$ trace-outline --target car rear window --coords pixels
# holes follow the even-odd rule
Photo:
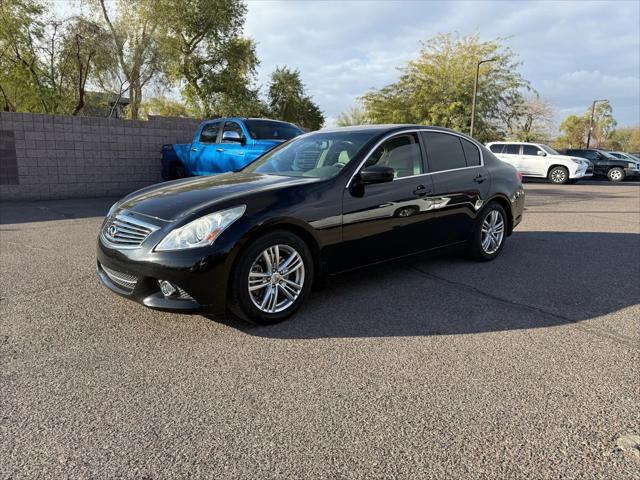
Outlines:
[[[299,128],[292,124],[281,122],[265,120],[245,120],[245,124],[252,138],[260,140],[288,140],[297,136],[303,133]]]
[[[490,146],[490,151],[494,153],[501,153],[504,147],[504,144],[494,144]]]

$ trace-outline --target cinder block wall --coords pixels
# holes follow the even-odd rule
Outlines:
[[[0,201],[59,199],[77,197],[119,196],[144,186],[162,181],[161,176],[161,146],[166,143],[190,143],[199,121],[194,119],[158,117],[152,117],[146,121],[0,112]]]

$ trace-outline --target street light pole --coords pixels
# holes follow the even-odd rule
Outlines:
[[[480,65],[489,62],[494,61],[499,59],[495,56],[494,58],[482,60],[477,62],[477,65],[474,86],[473,93],[472,108],[471,117],[470,136],[473,136],[474,128],[475,116],[476,102],[478,86],[479,74]]]
[[[591,135],[592,137],[593,123],[596,103],[601,102],[605,102],[609,100],[603,99],[601,100],[594,100],[592,104],[590,120],[589,126],[588,137],[586,147],[586,149],[589,149],[590,145]]]

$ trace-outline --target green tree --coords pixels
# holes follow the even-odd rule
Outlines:
[[[590,147],[591,146],[596,148],[606,144],[609,136],[616,126],[617,122],[614,118],[612,112],[612,108],[609,101],[597,102],[595,106],[592,127]],[[591,116],[591,108],[589,108],[585,114],[585,118]]]
[[[164,41],[165,66],[169,77],[174,84],[183,84],[182,93],[191,108],[200,111],[205,118],[220,115],[241,115],[254,114],[265,109],[258,99],[258,90],[252,87],[258,62],[254,40],[242,37],[247,7],[241,0],[157,0],[156,9],[163,22],[166,34]]]
[[[3,103],[3,111],[14,111],[54,112],[56,108],[54,95],[46,78],[45,66],[40,57],[40,49],[45,40],[45,21],[43,17],[46,11],[44,4],[36,0],[0,0],[0,91]]]
[[[156,2],[152,0],[118,0],[116,6],[117,14],[113,19],[105,0],[90,0],[94,13],[104,24],[106,29],[109,33],[112,47],[115,54],[115,62],[109,75],[120,80],[120,95],[128,92],[130,113],[131,119],[138,119],[140,106],[142,102],[144,88],[152,81],[160,81],[159,75],[162,69],[163,63],[160,53],[160,48],[162,41],[162,29],[160,24],[162,17],[158,15]]]
[[[324,125],[325,118],[320,109],[306,93],[305,85],[301,81],[299,69],[292,70],[286,67],[278,68],[272,73],[267,95],[267,102],[270,113],[274,118],[294,123],[309,130],[317,130]]]
[[[80,114],[85,104],[85,89],[88,80],[109,61],[109,56],[106,33],[97,25],[82,17],[72,17],[63,21],[48,18],[48,13],[43,4],[30,0],[0,0],[2,11],[0,18],[0,91],[4,110]]]
[[[151,115],[173,117],[195,117],[194,112],[188,106],[181,102],[170,99],[164,96],[156,96],[145,99],[140,106],[140,110],[141,116],[147,118]]]
[[[591,107],[588,107],[583,116],[571,115],[567,116],[561,123],[559,127],[560,135],[554,144],[559,148],[581,148],[586,145],[589,131],[591,112]],[[590,147],[595,148],[605,145],[609,136],[614,130],[617,123],[612,114],[612,109],[609,101],[597,102],[594,112],[592,127]]]
[[[69,21],[61,43],[61,54],[55,67],[60,74],[68,106],[66,110],[75,115],[80,114],[86,104],[86,88],[88,80],[111,67],[112,63],[111,53],[109,49],[109,34],[99,25],[83,17],[75,17]]]
[[[366,114],[363,109],[359,106],[353,106],[346,111],[339,114],[336,119],[336,125],[340,127],[349,126],[363,125],[369,123]]]
[[[522,103],[522,91],[530,87],[517,70],[519,65],[512,51],[499,40],[482,42],[477,34],[460,38],[449,34],[440,34],[424,43],[417,59],[409,62],[401,71],[400,78],[396,83],[365,93],[362,99],[365,112],[372,123],[413,123],[443,126],[464,132],[469,132],[474,81],[477,62],[483,59],[495,58],[495,61],[482,64],[480,70],[476,110],[475,136],[483,142],[503,137],[506,122],[515,107]]]
[[[568,115],[561,123],[559,127],[560,136],[553,145],[559,148],[582,148],[586,143],[586,139],[588,128],[589,119],[586,116]]]
[[[613,150],[619,150],[629,152],[640,152],[640,126],[630,127],[618,128],[611,132],[607,140],[607,147]]]

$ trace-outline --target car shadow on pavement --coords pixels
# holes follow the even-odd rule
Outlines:
[[[432,259],[421,258],[369,268],[335,277],[327,288],[313,293],[299,312],[287,321],[272,326],[257,326],[248,324],[228,316],[213,319],[251,335],[281,339],[297,339],[468,334],[549,327],[588,320],[637,304],[640,297],[639,267],[640,235],[621,233],[540,232],[517,232],[509,238],[501,256],[493,262],[478,263],[453,255]]]

